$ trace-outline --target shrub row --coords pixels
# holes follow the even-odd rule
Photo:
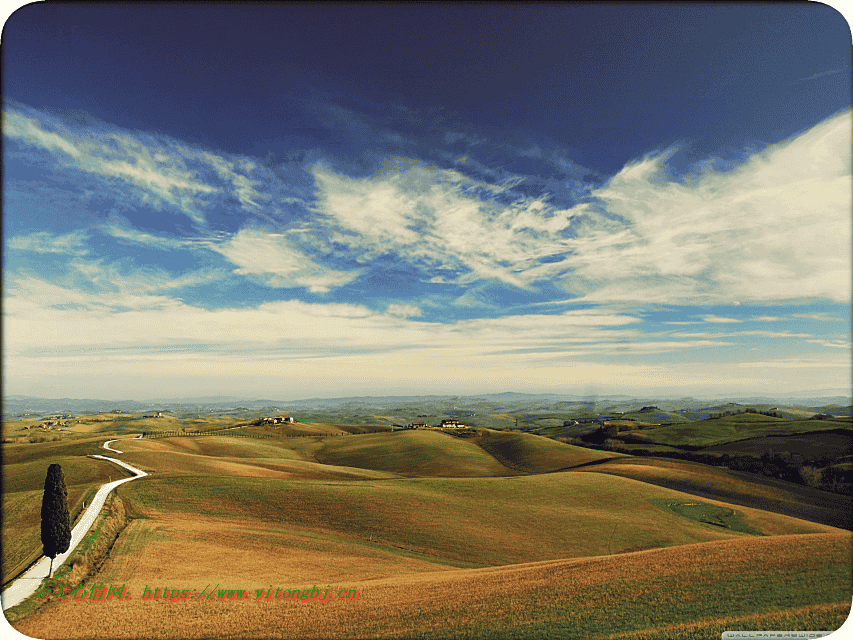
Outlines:
[[[601,442],[590,442],[588,437],[583,438],[556,438],[560,441],[569,444],[644,457],[664,457],[705,464],[712,466],[724,466],[732,470],[757,474],[823,490],[846,495],[853,495],[853,470],[833,465],[838,462],[839,458],[830,454],[798,460],[794,460],[775,454],[764,453],[761,457],[741,455],[732,456],[726,453],[704,453],[684,449],[670,450],[643,449],[636,446],[626,447],[622,442],[608,438]]]

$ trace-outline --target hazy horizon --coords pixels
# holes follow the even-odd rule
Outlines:
[[[53,398],[238,396],[321,397],[501,393],[574,393],[565,389],[648,396],[764,396],[851,387],[851,36],[843,17],[827,5],[537,5],[457,6],[27,5],[10,17],[3,34],[3,393]]]
[[[4,399],[25,398],[48,401],[77,401],[153,403],[185,402],[189,403],[255,402],[267,401],[284,403],[314,400],[343,400],[380,399],[390,401],[396,399],[424,397],[457,398],[463,399],[512,395],[538,397],[542,396],[567,397],[583,399],[630,398],[641,400],[655,399],[672,401],[683,399],[703,400],[766,398],[795,400],[800,399],[839,398],[853,399],[853,393],[848,389],[820,389],[801,391],[789,394],[764,394],[744,392],[717,395],[699,394],[680,395],[673,393],[652,393],[610,392],[604,391],[596,393],[560,392],[524,392],[512,391],[457,394],[449,393],[422,394],[414,393],[384,394],[376,393],[353,395],[304,396],[296,397],[239,395],[135,397],[45,397],[20,394],[3,394]]]

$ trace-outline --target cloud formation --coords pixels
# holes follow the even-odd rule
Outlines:
[[[224,242],[207,244],[209,248],[221,254],[238,267],[233,273],[241,275],[258,275],[268,286],[279,288],[306,287],[310,292],[321,293],[327,292],[333,287],[340,287],[350,282],[359,275],[360,270],[336,271],[310,259],[300,249],[300,236],[284,233],[266,232],[246,226]]]
[[[850,300],[851,176],[849,141],[849,111],[825,120],[807,132],[758,152],[732,171],[716,171],[707,163],[678,180],[668,178],[665,163],[668,153],[654,154],[627,166],[594,194],[604,205],[606,211],[627,221],[624,228],[592,236],[593,243],[579,247],[575,273],[598,285],[583,298],[589,301],[639,300],[711,303],[808,299]]]
[[[74,255],[83,255],[89,252],[86,243],[89,238],[89,233],[79,230],[62,235],[58,235],[48,231],[33,232],[27,235],[20,235],[9,238],[6,242],[6,247],[10,249],[38,253],[54,253]]]
[[[748,156],[740,165],[722,171],[712,158],[677,176],[669,164],[678,148],[649,153],[610,177],[581,184],[585,171],[556,149],[493,142],[483,135],[452,131],[440,139],[452,148],[424,150],[425,143],[402,135],[396,151],[353,166],[318,149],[281,165],[195,147],[176,140],[97,124],[81,125],[26,108],[8,108],[5,133],[14,151],[75,182],[80,191],[115,200],[86,228],[69,231],[21,229],[5,241],[18,262],[6,271],[5,336],[11,370],[33,375],[47,363],[70,369],[75,358],[103,364],[104,371],[126,370],[162,359],[176,375],[223,360],[247,371],[258,365],[307,367],[317,378],[384,366],[445,369],[450,358],[468,375],[495,382],[501,376],[543,380],[549,375],[575,380],[607,375],[622,381],[669,373],[631,360],[673,354],[677,359],[741,349],[749,338],[833,353],[850,347],[844,336],[785,326],[784,322],[842,320],[828,312],[758,314],[757,305],[822,301],[849,305],[851,176],[847,111],[797,136]],[[356,119],[346,110],[336,113],[337,122],[395,145],[393,132]],[[246,282],[268,288],[269,300],[231,302],[225,285],[248,289]],[[684,308],[687,320],[649,320],[649,308]],[[714,331],[749,321],[774,323],[780,330]],[[188,294],[214,283],[224,292],[213,304]],[[528,163],[497,165],[502,154],[511,153]],[[556,180],[568,185],[562,197],[545,188]],[[677,332],[673,326],[703,324],[702,332]],[[392,271],[410,288],[393,287]],[[558,173],[537,175],[532,168],[544,166]],[[753,306],[742,316],[732,310],[741,304]],[[797,368],[782,357],[774,368]]]

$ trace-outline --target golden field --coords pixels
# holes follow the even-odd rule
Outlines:
[[[6,614],[21,633],[39,638],[635,638],[716,638],[725,628],[836,628],[849,615],[851,595],[851,533],[795,514],[798,509],[829,509],[837,497],[819,492],[825,503],[740,475],[684,462],[643,460],[580,448],[528,434],[484,431],[469,439],[435,431],[401,431],[360,435],[254,439],[219,436],[121,440],[112,445],[124,453],[111,454],[152,474],[122,486],[114,494],[130,520],[83,583],[126,584],[132,599],[106,602],[52,601],[13,608]],[[31,454],[4,460],[4,474],[22,478],[9,498],[22,499],[56,455],[77,475],[84,467],[113,469],[114,480],[119,467],[72,454],[91,452],[92,440],[57,448],[55,443],[27,444]],[[145,587],[200,592],[206,587],[248,590],[249,598],[142,600]],[[311,589],[315,584],[321,592],[356,589],[358,600],[306,601],[274,598],[275,589]],[[770,498],[779,502],[777,513],[759,507]],[[51,455],[25,460],[51,444]],[[274,597],[256,599],[257,590],[269,588]],[[741,503],[725,501],[729,493]]]

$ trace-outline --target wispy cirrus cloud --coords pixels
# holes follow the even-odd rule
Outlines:
[[[569,213],[548,208],[541,199],[520,200],[511,205],[501,205],[493,197],[508,190],[508,185],[485,183],[471,179],[454,170],[442,169],[423,163],[401,163],[405,169],[366,178],[353,178],[341,175],[321,165],[313,170],[318,186],[317,212],[322,216],[330,241],[347,247],[360,260],[372,260],[389,253],[423,270],[444,269],[448,275],[432,276],[432,281],[468,283],[479,281],[498,281],[523,289],[535,282],[547,279],[563,269],[558,260],[542,262],[567,249],[558,234],[571,224]]]
[[[820,313],[806,313],[792,314],[792,317],[810,319],[814,320],[830,322],[836,321],[840,321],[843,319],[822,312]]]
[[[6,242],[6,248],[11,249],[39,253],[53,253],[75,255],[84,255],[89,252],[86,243],[90,236],[86,231],[78,230],[66,234],[58,235],[48,231],[43,231],[11,237]]]
[[[853,345],[850,340],[808,340],[808,342],[821,345],[825,347],[841,349],[845,349],[849,350]]]
[[[6,274],[5,283],[4,313],[13,314],[28,309],[45,313],[50,322],[56,323],[56,311],[76,308],[82,313],[111,314],[122,313],[128,310],[160,309],[181,303],[171,296],[176,290],[208,284],[222,278],[223,272],[213,269],[197,269],[177,275],[158,267],[138,266],[134,267],[120,266],[105,259],[91,260],[76,258],[69,263],[69,271],[49,279],[21,270]]]
[[[180,146],[171,141],[144,134],[135,135],[115,129],[101,129],[91,126],[81,127],[30,109],[12,109],[4,110],[4,135],[12,139],[53,153],[53,159],[67,170],[80,171],[132,185],[140,190],[140,197],[157,206],[162,202],[169,203],[187,215],[197,224],[202,224],[204,219],[194,199],[217,190],[199,179],[196,172],[189,168],[179,152]]]
[[[52,161],[65,172],[80,171],[108,182],[117,181],[116,195],[123,201],[133,198],[131,205],[140,203],[160,209],[168,206],[189,217],[198,229],[207,229],[207,216],[222,206],[222,199],[233,198],[245,214],[260,214],[271,198],[285,195],[278,189],[273,172],[252,159],[239,156],[226,157],[189,145],[168,137],[121,129],[104,123],[90,122],[79,124],[26,107],[8,106],[4,109],[4,136],[19,144],[37,148],[49,154]],[[272,212],[281,210],[273,206]]]
[[[503,200],[516,183],[500,185],[468,177],[461,171],[442,169],[425,162],[400,163],[400,170],[363,177],[346,176],[320,164],[314,170],[319,195],[316,206],[332,241],[346,246],[357,259],[368,261],[389,253],[433,273],[427,280],[469,286],[494,281],[522,289],[534,289],[549,281],[578,296],[574,302],[670,302],[712,304],[819,298],[841,301],[849,299],[850,243],[844,229],[850,227],[850,162],[844,134],[848,114],[842,112],[800,135],[754,154],[735,169],[717,170],[714,162],[697,163],[691,172],[677,179],[671,177],[666,164],[676,147],[629,164],[603,186],[590,190],[590,200],[564,209],[556,208],[546,197]]]
[[[726,323],[738,323],[742,322],[742,320],[734,318],[717,316],[713,315],[707,315],[703,317],[703,321],[709,323],[725,324]]]
[[[849,368],[850,362],[837,360],[832,361],[824,359],[818,360],[796,359],[781,359],[779,360],[765,361],[743,362],[736,364],[740,368],[783,369],[832,369]]]
[[[442,168],[427,160],[388,155],[367,175],[351,176],[322,160],[303,169],[315,192],[290,175],[244,157],[212,153],[163,137],[71,123],[26,108],[8,110],[6,136],[49,153],[64,169],[80,170],[135,186],[140,202],[166,202],[191,218],[198,233],[192,244],[217,252],[239,267],[235,272],[275,287],[302,286],[315,293],[345,286],[358,278],[358,269],[327,266],[329,255],[344,264],[369,266],[389,255],[417,272],[424,282],[451,284],[465,288],[458,305],[477,303],[477,288],[492,282],[531,292],[557,288],[576,297],[570,301],[597,304],[624,302],[702,304],[800,299],[849,300],[850,257],[850,158],[843,131],[850,114],[842,113],[793,138],[756,153],[735,169],[717,171],[713,162],[698,163],[690,173],[673,179],[666,165],[675,147],[630,163],[604,184],[573,188],[585,197],[571,206],[557,207],[547,193],[531,198],[516,189],[521,182],[536,182],[537,176],[495,172],[487,179],[464,168]],[[186,239],[143,231],[113,215],[99,230],[122,241],[166,249],[187,247]],[[563,166],[564,180],[577,182],[583,170],[557,151],[533,145],[513,151],[517,156]],[[331,119],[357,132],[376,134],[378,126],[350,111],[326,111]],[[446,142],[480,148],[490,145],[485,136],[443,133]],[[412,143],[410,149],[439,159],[441,149]],[[277,255],[278,265],[260,255]]]
[[[575,268],[567,280],[567,288],[578,275],[587,280],[585,301],[642,300],[648,302],[730,303],[741,299],[755,302],[800,299],[827,299],[839,302],[850,301],[849,275],[851,268],[851,173],[849,145],[849,110],[827,119],[804,133],[755,153],[734,170],[715,171],[708,162],[696,166],[693,173],[675,180],[668,176],[666,161],[675,149],[649,155],[628,165],[594,194],[608,213],[624,221],[608,228],[598,225],[576,243]]]
[[[787,331],[771,331],[754,330],[750,331],[724,332],[678,332],[671,335],[685,338],[710,337],[752,337],[775,338],[810,338],[814,334],[806,333],[794,333]]]
[[[821,78],[841,72],[842,70],[838,69],[834,69],[816,73],[810,76],[798,79],[790,84],[797,84],[797,83]]]
[[[160,249],[166,251],[197,246],[201,240],[210,240],[210,236],[192,238],[167,236],[162,234],[153,234],[136,228],[125,218],[116,214],[111,214],[105,222],[99,224],[95,227],[99,232],[112,237],[123,243],[127,243]]]

